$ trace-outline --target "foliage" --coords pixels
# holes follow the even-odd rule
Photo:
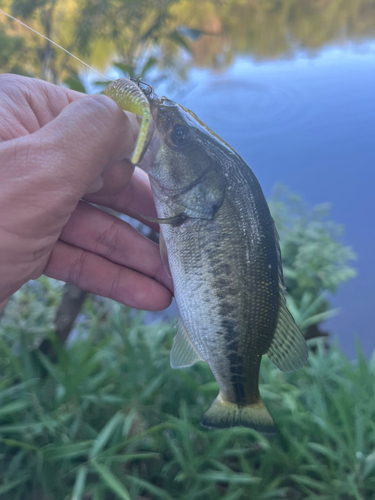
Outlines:
[[[303,329],[327,319],[333,313],[327,311],[328,303],[325,297],[327,292],[334,293],[339,285],[356,275],[355,270],[349,265],[349,261],[356,258],[351,248],[342,244],[343,227],[327,218],[329,214],[329,204],[318,205],[309,210],[299,196],[288,190],[285,186],[280,185],[275,188],[269,204],[279,234],[285,284],[289,295],[288,305],[296,320]]]
[[[0,330],[2,337],[8,340],[15,349],[19,350],[20,335],[22,332],[22,340],[28,348],[36,347],[46,336],[49,332],[53,331],[55,314],[61,297],[63,283],[43,276],[37,280],[28,282],[17,292],[12,297],[6,307],[6,314],[0,313],[1,321],[0,326]]]
[[[116,59],[121,68],[126,68],[126,76],[143,77],[157,62],[154,53],[161,53],[161,44],[166,44],[162,57],[157,57],[162,66],[173,66],[173,61],[181,46],[184,50],[189,50],[184,38],[178,34],[175,28],[170,25],[168,9],[176,0],[140,0],[136,2],[132,0],[103,0],[99,2],[90,0],[82,0],[73,3],[57,0],[41,0],[37,2],[33,0],[8,0],[8,11],[21,19],[35,30],[99,69],[105,72]],[[6,19],[0,27],[7,34],[15,27],[24,34],[27,46],[32,47],[25,67],[32,68],[35,76],[57,83],[63,82],[76,88],[77,73],[85,69],[73,57],[54,46],[50,41],[24,30],[12,21]],[[16,46],[14,52],[20,52]]]
[[[147,328],[133,312],[104,300],[101,304],[88,303],[85,313],[92,326],[90,330],[79,327],[69,348],[64,350],[55,342],[60,361],[55,365],[37,349],[30,349],[25,341],[25,330],[15,331],[2,317],[0,343],[0,496],[5,500],[131,499],[136,500],[252,499],[371,500],[375,494],[375,357],[368,364],[359,351],[357,363],[351,363],[335,347],[328,354],[318,346],[317,354],[311,354],[308,366],[294,374],[282,374],[265,359],[261,373],[261,392],[275,420],[278,430],[274,437],[267,438],[245,428],[208,432],[199,427],[199,417],[218,392],[208,366],[200,362],[190,369],[171,371],[169,359],[173,328],[161,324]]]
[[[18,74],[18,73],[22,74],[22,70],[18,60],[16,54],[24,50],[24,43],[22,37],[9,35],[2,30],[0,24],[0,66],[3,70],[14,73]]]

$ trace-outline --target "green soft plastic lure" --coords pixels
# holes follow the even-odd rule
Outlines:
[[[136,82],[125,78],[121,78],[113,82],[106,87],[104,94],[114,100],[123,110],[131,112],[142,117],[142,119],[139,133],[135,148],[132,154],[131,161],[133,164],[137,164],[141,156],[143,150],[151,120],[151,114],[149,102],[143,92],[139,87]]]

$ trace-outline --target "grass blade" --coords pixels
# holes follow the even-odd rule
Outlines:
[[[215,482],[232,483],[248,485],[253,484],[259,483],[262,479],[256,477],[252,477],[246,474],[236,473],[227,473],[219,471],[208,471],[197,475],[200,480],[204,481]]]
[[[81,500],[84,491],[87,473],[87,467],[83,464],[78,470],[74,486],[71,500]]]
[[[0,409],[0,418],[7,415],[11,414],[15,414],[23,410],[29,406],[29,402],[28,401],[24,401],[20,400],[22,401],[15,401],[6,405],[1,408]]]
[[[103,428],[97,437],[95,441],[89,454],[89,458],[94,458],[105,446],[119,425],[123,423],[124,417],[122,413],[118,412],[112,418]]]
[[[85,441],[81,442],[73,443],[57,446],[53,444],[48,445],[42,450],[45,461],[60,461],[66,459],[71,459],[87,456],[92,446],[92,441]]]
[[[167,500],[173,500],[171,496],[166,492],[154,485],[144,480],[137,477],[127,476],[128,480],[133,483],[139,486],[140,486],[147,491],[159,498],[161,498]]]
[[[123,500],[131,500],[131,498],[128,491],[121,481],[113,474],[107,466],[99,464],[94,459],[91,463],[103,481],[110,490],[114,492],[117,496]]]
[[[1,495],[10,491],[16,487],[17,486],[27,481],[28,479],[28,477],[23,477],[23,478],[12,481],[1,485],[0,488],[0,495]]]

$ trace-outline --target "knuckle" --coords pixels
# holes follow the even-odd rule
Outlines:
[[[114,300],[116,300],[117,295],[118,297],[118,292],[120,280],[122,272],[121,268],[120,270],[119,268],[116,273],[111,282],[111,284],[109,290],[108,297]]]
[[[70,270],[69,277],[68,281],[79,287],[84,289],[84,268],[86,259],[86,255],[85,251],[81,250],[78,256]]]
[[[114,197],[114,202],[116,209],[120,212],[126,212],[129,208],[134,206],[137,193],[136,188],[131,181],[125,188],[124,190]]]
[[[110,225],[104,232],[100,234],[96,247],[95,252],[101,255],[110,260],[113,256],[120,243],[120,237],[122,226],[120,219],[115,218]]]

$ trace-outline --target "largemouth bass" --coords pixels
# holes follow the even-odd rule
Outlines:
[[[171,353],[171,367],[176,368],[187,367],[202,359],[207,362],[219,385],[220,393],[201,419],[201,425],[211,428],[246,426],[264,433],[274,432],[274,423],[259,394],[259,372],[262,355],[266,354],[281,371],[291,371],[304,366],[308,355],[305,341],[286,306],[279,245],[273,220],[261,188],[253,172],[237,153],[187,109],[164,97],[158,97],[151,88],[145,88],[145,94],[150,106],[152,123],[144,156],[139,165],[149,176],[160,225],[160,247],[163,261],[173,279],[179,319]]]

